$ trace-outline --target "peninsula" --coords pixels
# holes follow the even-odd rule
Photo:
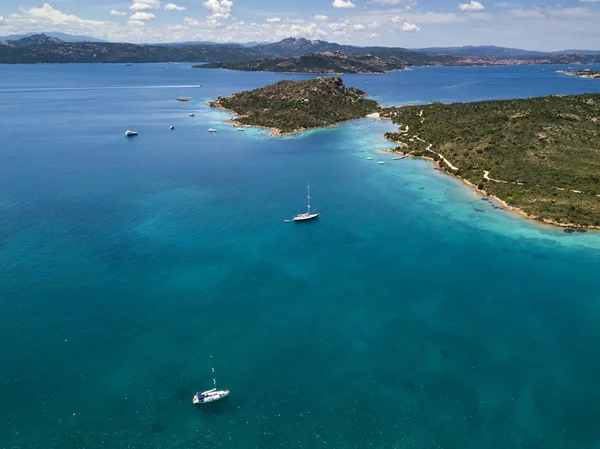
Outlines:
[[[397,55],[390,55],[385,59],[369,54],[346,54],[339,52],[328,51],[319,53],[311,53],[299,56],[284,58],[274,58],[260,59],[242,62],[212,63],[194,66],[194,68],[220,68],[229,70],[275,72],[321,74],[380,74],[395,70],[401,70],[405,68],[405,62]]]
[[[238,116],[233,122],[239,125],[257,126],[272,129],[275,135],[284,134],[293,134],[307,129],[325,127],[344,121],[360,118],[379,110],[378,104],[372,100],[365,99],[366,93],[356,88],[346,87],[341,77],[320,77],[315,79],[294,81],[285,80],[257,89],[234,94],[227,97],[221,97],[207,103],[211,106],[218,107],[232,112]]]
[[[578,70],[568,71],[560,70],[557,72],[572,76],[577,76],[583,78],[596,79],[600,79],[600,71],[592,70],[588,69],[584,69],[582,70]]]
[[[442,104],[385,108],[380,115],[402,126],[398,132],[385,134],[387,138],[399,144],[397,151],[411,156],[426,157],[437,161],[443,170],[458,177],[487,194],[495,197],[531,218],[560,226],[600,228],[600,94],[586,94],[577,96],[555,95],[547,97],[470,103]]]
[[[401,127],[396,131],[385,136],[399,146],[392,150],[409,156],[432,159],[446,172],[458,177],[474,188],[501,201],[508,207],[526,216],[546,223],[573,228],[600,228],[600,94],[562,95],[535,98],[448,104],[437,103],[421,106],[381,107],[374,101],[365,98],[366,92],[346,86],[340,77],[320,77],[312,80],[280,81],[265,87],[218,98],[207,104],[236,113],[234,124],[272,128],[275,135],[295,133],[307,129],[324,127],[376,113]]]

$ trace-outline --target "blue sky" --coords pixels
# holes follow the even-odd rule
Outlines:
[[[114,41],[145,42],[166,42],[200,40],[224,42],[274,41],[287,37],[303,37],[359,45],[379,45],[409,47],[472,45],[498,45],[540,50],[583,49],[600,49],[600,0],[567,0],[560,2],[537,0],[523,0],[519,2],[482,0],[185,0],[50,0],[46,3],[34,0],[0,1],[0,36],[31,31],[56,31],[87,35]]]

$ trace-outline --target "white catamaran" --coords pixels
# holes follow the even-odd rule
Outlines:
[[[203,404],[215,402],[228,396],[230,392],[228,389],[224,390],[218,390],[217,388],[216,375],[211,355],[211,368],[213,376],[213,382],[214,388],[210,390],[202,392],[198,392],[194,395],[193,400],[193,404]]]
[[[297,215],[293,218],[293,221],[297,222],[302,221],[306,221],[316,219],[319,215],[319,213],[311,212],[310,197],[310,185],[308,181],[308,191],[307,198],[308,202],[307,207],[307,212],[305,213],[301,213]]]

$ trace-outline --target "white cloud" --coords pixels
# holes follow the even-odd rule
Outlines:
[[[409,19],[422,23],[452,23],[465,22],[471,19],[479,18],[473,14],[465,15],[460,15],[451,13],[422,12],[424,13],[411,13]]]
[[[574,7],[570,8],[561,8],[553,10],[551,13],[553,16],[562,17],[588,17],[591,13],[590,9],[583,7]]]
[[[151,20],[155,19],[155,15],[152,13],[141,12],[137,12],[130,16],[130,20],[139,21],[144,21]]]
[[[372,22],[368,24],[367,27],[371,29],[375,29],[379,28],[379,23],[377,22]]]
[[[355,24],[354,26],[353,24],[353,29],[357,31],[364,30],[366,29],[366,26],[362,24]]]
[[[33,7],[27,11],[30,17],[51,21],[54,24],[75,24],[89,26],[102,26],[106,22],[82,19],[74,15],[65,14],[60,11],[55,9],[47,3],[46,3],[40,8]],[[13,14],[12,16],[20,17],[19,15]]]
[[[354,8],[356,5],[350,0],[334,0],[332,4],[333,7],[338,8]]]
[[[189,28],[183,25],[179,24],[172,26],[166,26],[167,30],[172,31],[184,31],[189,29]]]
[[[415,24],[404,22],[401,28],[401,31],[406,32],[416,32],[420,31],[420,27]]]
[[[329,21],[329,17],[325,15],[315,15],[314,18],[315,20],[320,21]]]
[[[206,25],[207,26],[211,28],[218,28],[222,26],[222,24],[215,19],[207,19],[205,23]]]
[[[390,18],[391,23],[402,24],[400,30],[404,32],[416,32],[420,31],[420,27],[416,24],[407,22],[405,18],[403,17],[398,16],[394,16]]]
[[[232,0],[206,0],[203,4],[205,8],[206,8],[212,12],[212,14],[206,18],[208,19],[226,19],[230,17],[232,12],[233,4]]]
[[[281,18],[277,17],[271,17],[273,18],[268,18],[267,17],[266,22],[271,23],[276,23],[281,22]]]
[[[197,19],[189,17],[185,17],[184,20],[183,20],[185,24],[192,26],[196,26],[200,25],[200,23]]]
[[[116,10],[114,10],[114,9],[110,11],[110,15],[113,16],[127,16],[128,14],[129,13]]]
[[[170,3],[164,6],[165,11],[166,10],[171,11],[182,11],[186,10],[186,7],[182,6],[179,6],[173,3]]]
[[[373,39],[379,37],[379,34],[377,33],[370,33],[365,36],[365,37],[369,39]]]
[[[484,10],[485,6],[479,2],[474,0],[472,0],[468,3],[459,3],[458,6],[460,10],[465,11],[477,11]]]
[[[516,17],[521,18],[549,18],[548,13],[541,8],[537,7],[532,7],[530,8],[514,9],[510,11],[510,14]]]
[[[160,8],[160,4],[159,0],[135,0],[132,4],[129,8],[129,9],[138,11],[151,10],[159,9]]]
[[[131,26],[135,26],[138,27],[143,26],[146,24],[142,21],[136,20],[130,20],[126,23]]]

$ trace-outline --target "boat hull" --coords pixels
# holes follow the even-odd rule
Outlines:
[[[193,404],[197,404],[197,405],[210,403],[215,402],[224,398],[229,395],[229,390],[218,390],[212,389],[214,390],[210,390],[200,393],[196,393],[193,399]]]
[[[298,215],[295,217],[293,219],[294,222],[298,222],[314,220],[314,219],[318,218],[319,214],[317,213],[313,213],[315,214],[304,214]]]

